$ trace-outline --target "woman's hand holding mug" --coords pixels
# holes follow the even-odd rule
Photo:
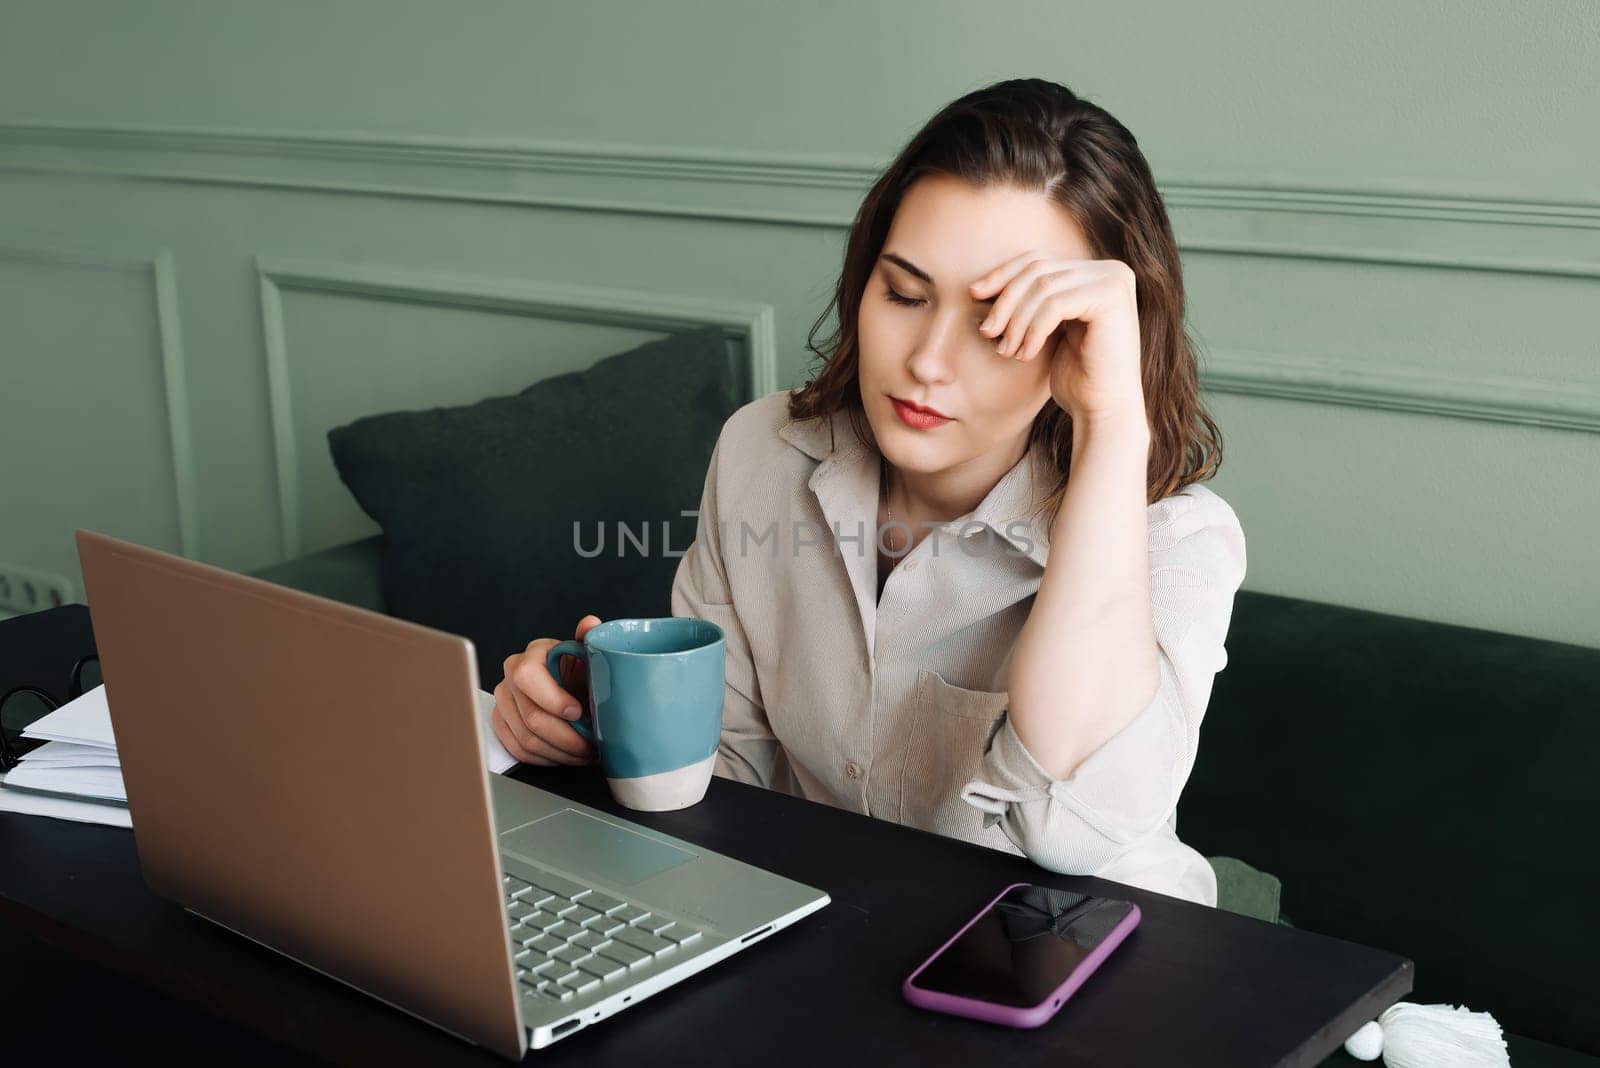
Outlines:
[[[530,642],[525,651],[505,658],[504,677],[493,692],[495,703],[492,726],[499,743],[519,762],[544,766],[565,765],[583,766],[596,763],[599,755],[593,743],[581,736],[571,723],[582,714],[588,668],[581,658],[567,657],[561,663],[562,678],[558,683],[547,667],[548,652],[562,639],[542,638]],[[591,614],[579,621],[574,635],[578,641],[602,620]]]

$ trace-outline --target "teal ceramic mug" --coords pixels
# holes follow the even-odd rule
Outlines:
[[[722,629],[710,621],[689,617],[615,619],[595,625],[578,641],[561,641],[547,653],[547,666],[553,678],[560,680],[559,657],[567,654],[587,661],[590,708],[572,726],[595,745],[613,797],[627,808],[649,811],[681,809],[697,803],[704,796],[714,769],[721,730],[725,677],[725,643]]]

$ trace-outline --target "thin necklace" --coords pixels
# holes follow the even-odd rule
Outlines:
[[[888,479],[888,470],[886,457],[879,456],[882,464],[880,481],[883,493],[883,500],[887,515],[885,526],[892,524],[894,519],[892,509],[889,504],[887,483]],[[890,552],[895,551],[895,547],[891,545]]]

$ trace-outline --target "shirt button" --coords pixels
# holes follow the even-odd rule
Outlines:
[[[846,773],[851,779],[855,779],[859,778],[861,771],[860,767],[855,761],[849,761],[846,766]]]
[[[913,560],[907,562],[904,567],[904,570],[908,572],[913,571],[916,569],[918,561]]]

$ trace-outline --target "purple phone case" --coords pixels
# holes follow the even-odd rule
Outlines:
[[[1038,1005],[1031,1007],[1011,1006],[924,989],[913,985],[917,976],[1012,889],[1033,884],[1020,882],[1005,887],[932,955],[915,969],[902,985],[902,994],[908,1002],[922,1008],[1019,1028],[1035,1028],[1047,1022],[1068,999],[1140,922],[1141,912],[1136,904],[1129,903],[1131,911],[1055,990]]]

